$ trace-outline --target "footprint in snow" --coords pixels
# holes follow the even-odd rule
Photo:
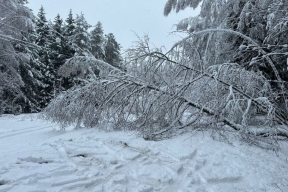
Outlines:
[[[46,164],[54,162],[50,160],[46,160],[41,157],[37,158],[33,157],[29,157],[25,158],[19,158],[20,161],[25,162],[35,163],[42,164]],[[20,162],[18,162],[15,164],[20,164]]]
[[[0,186],[6,185],[9,184],[9,181],[5,180],[0,180]]]

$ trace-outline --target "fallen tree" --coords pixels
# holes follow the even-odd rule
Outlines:
[[[127,73],[104,62],[91,57],[84,59],[80,57],[76,57],[66,63],[63,68],[68,67],[76,62],[77,69],[85,69],[85,74],[90,73],[96,68],[101,72],[99,76],[90,75],[84,86],[72,89],[62,94],[52,101],[45,111],[46,117],[65,126],[76,123],[78,128],[82,124],[87,127],[92,127],[99,123],[103,124],[112,123],[115,129],[124,129],[137,130],[147,139],[155,140],[164,138],[174,134],[181,129],[199,130],[210,129],[217,133],[222,133],[231,129],[238,132],[242,139],[259,146],[271,148],[276,150],[278,148],[277,141],[280,137],[288,138],[287,125],[287,117],[276,107],[274,93],[267,79],[260,73],[248,71],[235,63],[227,63],[211,65],[205,69],[199,69],[199,65],[186,58],[181,47],[170,51],[165,55],[159,49],[153,50],[149,47],[149,42],[145,38],[140,40],[138,45],[127,53],[129,61],[127,65]],[[257,124],[253,120],[259,110],[263,113]],[[74,71],[65,72],[66,76]]]

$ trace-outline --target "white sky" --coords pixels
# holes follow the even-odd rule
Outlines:
[[[54,20],[55,16],[59,13],[64,21],[67,17],[70,9],[72,9],[74,16],[82,11],[88,23],[94,26],[99,20],[103,25],[104,33],[107,34],[111,32],[115,35],[117,42],[125,49],[129,47],[137,39],[135,33],[141,37],[145,34],[148,34],[152,43],[158,47],[163,45],[168,49],[177,41],[179,34],[171,35],[170,32],[174,31],[173,25],[176,24],[183,19],[190,16],[195,15],[200,11],[196,10],[188,9],[177,14],[174,12],[167,17],[163,15],[164,6],[167,0],[29,0],[29,4],[27,6],[32,9],[35,14],[37,14],[42,4],[44,7],[47,19]]]

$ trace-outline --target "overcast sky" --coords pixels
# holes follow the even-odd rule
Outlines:
[[[125,50],[127,48],[137,39],[134,34],[141,36],[148,34],[151,41],[158,47],[164,45],[168,49],[179,39],[178,35],[171,35],[170,32],[175,31],[175,26],[173,29],[173,25],[176,24],[184,18],[198,14],[198,10],[187,9],[177,14],[173,13],[166,17],[163,14],[163,9],[167,0],[29,0],[29,4],[27,6],[32,9],[36,15],[39,11],[40,7],[42,4],[45,10],[47,19],[54,20],[54,19],[58,12],[65,21],[67,17],[70,9],[72,9],[74,15],[83,12],[85,17],[89,24],[95,26],[98,21],[101,21],[105,34],[112,33],[115,35],[116,39]]]

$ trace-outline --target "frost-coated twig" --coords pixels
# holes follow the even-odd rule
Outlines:
[[[217,32],[228,33],[232,34],[237,35],[250,42],[254,45],[258,47],[261,52],[261,53],[263,56],[267,61],[271,67],[273,71],[274,72],[278,82],[280,82],[279,85],[283,92],[284,87],[282,83],[281,84],[282,80],[273,62],[270,58],[268,54],[269,53],[267,53],[251,38],[239,32],[228,29],[207,29],[201,31],[195,32],[178,42],[174,44],[168,53],[176,47],[185,42],[189,39],[194,37],[195,36],[204,34],[209,33]]]
[[[151,56],[154,56],[155,54],[160,55],[156,57],[158,58],[161,56],[162,56],[162,59],[166,60],[174,64],[176,64],[184,68],[188,69],[192,71],[194,71],[202,75],[203,76],[210,77],[208,78],[214,79],[220,83],[228,87],[233,89],[233,90],[237,92],[246,98],[250,100],[256,105],[263,111],[265,111],[266,110],[264,105],[260,103],[259,102],[248,95],[240,90],[240,89],[216,77],[216,78],[212,75],[208,73],[202,72],[194,68],[189,67],[180,63],[177,63],[177,62],[170,59],[165,55],[161,53],[157,52],[153,52],[152,54],[151,52]],[[276,112],[276,116],[279,120],[282,123],[286,125],[287,125],[287,123],[285,119],[285,115],[284,114],[280,114],[277,110]]]

